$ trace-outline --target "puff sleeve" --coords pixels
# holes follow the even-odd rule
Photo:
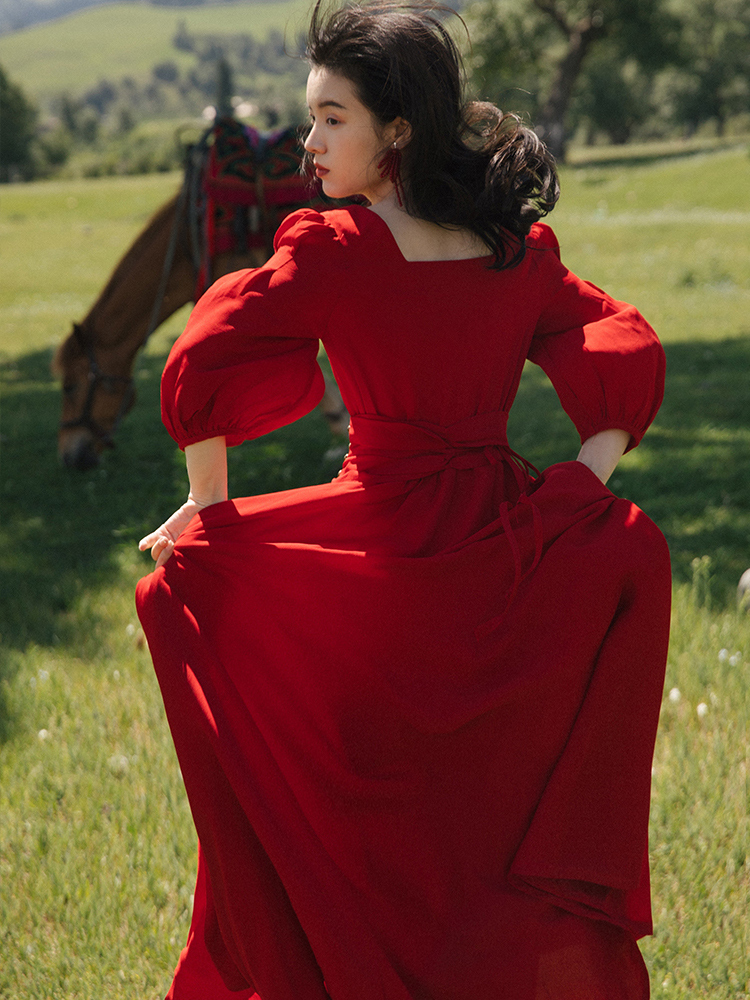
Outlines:
[[[162,418],[169,433],[181,447],[213,436],[225,436],[230,446],[261,435],[301,417],[319,403],[324,391],[324,378],[317,362],[318,342],[336,300],[335,272],[339,261],[337,235],[319,212],[303,209],[288,216],[276,232],[274,256],[262,267],[230,273],[216,281],[197,302],[184,332],[172,348],[161,380]]]
[[[631,435],[628,450],[638,444],[657,412],[663,396],[665,371],[664,352],[654,331],[633,306],[615,300],[592,284],[579,278],[563,266],[560,259],[559,246],[552,230],[547,225],[538,225],[534,231],[543,280],[542,307],[528,357],[543,369],[552,382],[563,407],[576,426],[582,441],[602,430],[618,427]]]

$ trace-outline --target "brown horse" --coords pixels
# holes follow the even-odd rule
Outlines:
[[[232,177],[231,210],[255,221],[256,239],[244,238],[241,248],[212,253],[191,213],[192,190],[211,191],[210,157],[215,145],[198,152],[198,185],[196,189],[196,155],[188,165],[182,191],[159,209],[122,258],[89,313],[58,348],[53,367],[63,382],[63,398],[57,450],[64,465],[81,470],[96,467],[103,450],[114,446],[113,436],[120,422],[135,402],[135,389],[132,375],[135,357],[151,333],[180,307],[193,300],[206,284],[231,270],[262,265],[270,255],[272,237],[279,219],[301,204],[287,201],[269,185],[270,199],[263,199],[256,177],[248,196],[245,178]],[[321,406],[334,434],[345,434],[348,417],[335,383],[329,379]],[[218,193],[221,180],[213,169],[214,194]],[[237,139],[235,122],[233,138]]]

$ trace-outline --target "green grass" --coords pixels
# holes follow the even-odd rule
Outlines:
[[[279,0],[275,2],[253,2],[214,4],[202,7],[159,7],[137,2],[119,3],[93,8],[0,37],[0,62],[14,81],[20,84],[28,95],[43,103],[52,95],[65,91],[75,94],[94,86],[103,78],[118,81],[126,75],[141,80],[149,78],[154,65],[169,59],[184,70],[194,65],[194,57],[172,47],[172,40],[179,22],[184,21],[189,31],[195,33],[248,33],[264,39],[271,29],[288,30],[290,39],[301,29],[309,4],[304,0]]]
[[[155,208],[174,192],[179,178],[162,175],[0,187],[0,317],[3,378],[0,477],[0,998],[111,1000],[162,997],[187,930],[194,873],[194,836],[159,696],[133,608],[132,587],[149,564],[134,543],[183,497],[183,463],[158,419],[158,376],[169,344],[184,322],[184,312],[160,329],[137,364],[138,404],[118,432],[118,446],[99,470],[83,475],[60,469],[54,451],[60,392],[48,372],[52,350],[97,294],[115,261]],[[748,997],[748,664],[750,660],[750,616],[737,614],[732,596],[740,572],[750,564],[750,319],[750,260],[737,192],[748,189],[750,161],[744,148],[697,156],[566,168],[563,201],[552,220],[569,267],[640,306],[665,340],[669,366],[667,399],[651,432],[615,473],[615,489],[635,499],[667,532],[675,566],[675,609],[665,697],[656,755],[651,833],[656,937],[644,943],[655,1000],[737,1000]],[[260,492],[330,478],[327,429],[316,413],[294,426],[232,452],[232,492]],[[538,465],[574,456],[578,442],[542,375],[527,371],[511,427],[514,446]]]
[[[563,170],[563,199],[550,220],[560,240],[564,261],[575,271],[625,301],[634,302],[655,327],[667,350],[668,378],[664,405],[643,446],[626,457],[614,477],[615,488],[637,501],[661,525],[671,545],[677,581],[689,582],[693,558],[711,554],[715,595],[722,604],[730,600],[739,575],[750,563],[750,425],[750,378],[750,211],[743,209],[738,193],[750,185],[750,157],[745,145],[736,149],[663,160],[647,165],[581,166]],[[548,464],[563,447],[574,448],[574,435],[563,415],[547,418],[554,395],[541,374],[532,369],[525,376],[530,395],[522,392],[510,421],[515,447],[537,464]]]

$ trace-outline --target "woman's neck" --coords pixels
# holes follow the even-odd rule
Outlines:
[[[419,261],[467,259],[489,255],[489,249],[483,241],[469,230],[457,228],[444,228],[434,223],[408,215],[398,204],[395,193],[371,206],[370,210],[381,217],[388,227],[404,258],[408,261]]]

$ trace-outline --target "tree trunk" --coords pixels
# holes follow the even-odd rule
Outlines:
[[[607,33],[600,16],[595,15],[583,19],[570,28],[559,18],[555,18],[557,24],[566,32],[568,40],[567,49],[556,69],[549,95],[542,108],[535,126],[535,130],[545,143],[552,154],[561,161],[565,158],[568,137],[565,120],[575,84],[577,80],[585,57],[592,43]],[[541,9],[545,9],[546,5],[537,4]]]

